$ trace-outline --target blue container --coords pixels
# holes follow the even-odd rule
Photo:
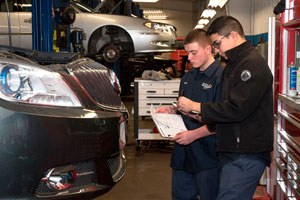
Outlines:
[[[288,66],[288,92],[287,90],[288,94],[288,95],[292,96],[296,96],[296,90],[297,74],[297,69],[293,64],[292,62],[291,65]]]

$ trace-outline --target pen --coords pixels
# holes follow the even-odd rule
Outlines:
[[[200,113],[197,111],[191,111],[188,113],[193,114],[195,114],[196,115]],[[184,90],[182,89],[180,93],[180,96],[183,96],[184,94]],[[177,108],[177,103],[175,102],[173,102],[172,105]]]
[[[175,102],[173,102],[172,105],[177,108],[177,103]]]
[[[196,115],[200,113],[197,111],[191,111],[188,113],[192,114],[196,114]]]

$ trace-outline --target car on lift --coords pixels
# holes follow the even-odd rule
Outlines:
[[[0,46],[0,171],[0,199],[69,199],[74,197],[84,199],[88,196],[94,197],[107,191],[124,176],[126,168],[126,162],[122,149],[126,136],[128,112],[120,97],[120,87],[115,73],[101,64],[89,58],[79,58],[75,55],[62,53],[58,54],[32,51],[27,49],[10,48]]]
[[[113,62],[119,59],[121,55],[126,54],[130,56],[154,55],[175,50],[176,46],[176,28],[172,25],[150,21],[149,20],[136,17],[117,15],[99,13],[99,10],[95,10],[76,0],[71,0],[71,6],[76,10],[76,17],[74,22],[71,26],[71,30],[83,30],[84,34],[83,46],[88,56],[105,58],[104,59],[109,62]],[[31,27],[32,23],[31,16],[31,0],[8,0],[11,19],[12,33],[14,38],[13,42],[13,46],[24,48],[32,49]],[[4,0],[1,0],[0,11],[0,16],[2,20],[0,22],[0,44],[4,45],[8,45],[8,41],[7,37],[8,33],[7,12]]]

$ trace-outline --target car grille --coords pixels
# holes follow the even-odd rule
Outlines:
[[[75,65],[70,68],[68,66],[69,71],[73,72],[74,75],[91,98],[96,102],[102,105],[112,107],[121,107],[121,98],[116,92],[112,85],[110,78],[108,74],[108,69],[104,66],[99,63],[90,61],[88,62],[82,62]]]

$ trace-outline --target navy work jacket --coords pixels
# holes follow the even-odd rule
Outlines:
[[[185,170],[191,173],[196,173],[205,170],[217,167],[218,163],[216,153],[216,135],[211,135],[206,137],[196,140],[192,143],[188,145],[182,145],[175,143],[173,154],[171,160],[171,167],[174,169],[178,169]],[[219,97],[219,90],[221,77],[223,70],[219,62],[220,61],[215,61],[205,70],[201,72],[198,68],[193,68],[184,75],[181,80],[180,86],[179,93],[188,98],[194,101],[199,102],[214,102],[218,101]],[[192,118],[182,115],[185,124],[188,130],[193,130],[205,125]]]

